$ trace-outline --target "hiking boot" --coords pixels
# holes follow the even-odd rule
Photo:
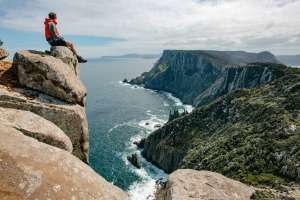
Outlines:
[[[81,63],[86,63],[88,61],[80,56],[77,56],[78,62]]]

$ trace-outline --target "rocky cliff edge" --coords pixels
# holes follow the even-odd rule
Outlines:
[[[13,62],[9,60],[0,60],[0,149],[0,197],[6,199],[128,199],[127,195],[120,189],[107,182],[87,165],[89,148],[88,124],[86,119],[85,104],[86,90],[79,78],[79,65],[77,59],[67,47],[56,47],[51,49],[51,55],[47,55],[42,52],[22,50],[17,52],[14,57]]]

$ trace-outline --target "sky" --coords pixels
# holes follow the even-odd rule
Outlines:
[[[61,36],[74,44],[79,54],[87,58],[96,58],[109,55],[121,55],[129,53],[150,54],[162,53],[165,49],[200,50],[241,50],[251,52],[269,51],[276,55],[293,55],[300,54],[300,0],[83,0],[54,0],[50,1],[40,0],[0,0],[0,38],[4,43],[2,47],[8,50],[12,56],[17,50],[28,49],[44,51],[50,48],[44,36],[44,20],[48,17],[48,13],[52,11],[57,13],[57,27]]]

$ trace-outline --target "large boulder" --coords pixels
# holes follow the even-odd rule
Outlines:
[[[0,60],[4,59],[9,56],[9,52],[5,49],[4,48],[0,48]]]
[[[88,163],[89,143],[88,125],[86,117],[85,108],[81,106],[74,104],[69,104],[53,97],[37,91],[28,89],[20,89],[14,88],[15,91],[9,91],[6,87],[0,86],[0,107],[11,108],[29,111],[34,113],[40,116],[53,123],[63,131],[70,139],[73,145],[73,154],[84,162]]]
[[[63,46],[52,46],[51,49],[51,55],[61,60],[71,68],[79,78],[80,72],[80,66],[78,62],[77,58],[74,54],[70,49],[70,48]]]
[[[126,200],[130,198],[120,189],[106,181],[88,166],[72,155],[65,151],[60,149],[40,142],[24,135],[19,131],[13,128],[0,124],[0,193],[1,199],[85,199]]]
[[[181,169],[175,171],[169,176],[165,190],[164,199],[169,200],[197,199],[202,200],[216,199],[229,200],[245,200],[249,199],[256,191],[252,188],[247,186],[242,183],[228,178],[218,173],[206,171],[199,171],[188,169]]]
[[[84,98],[86,95],[86,89],[82,83],[72,69],[66,64],[61,60],[37,51],[33,51],[21,50],[16,53],[14,57],[13,64],[17,69],[20,84],[29,88],[35,89],[63,100],[72,103],[76,103],[84,106]]]
[[[0,124],[10,126],[20,131],[24,134],[31,137],[36,139],[41,142],[60,148],[72,153],[73,149],[72,143],[69,138],[65,135],[63,131],[51,122],[31,112],[27,111],[13,109],[5,108],[0,108]]]

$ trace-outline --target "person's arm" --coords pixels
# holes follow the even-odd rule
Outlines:
[[[55,29],[55,24],[52,22],[50,22],[49,25],[49,29],[51,34],[55,41],[56,40],[57,40],[59,36],[56,34]]]

